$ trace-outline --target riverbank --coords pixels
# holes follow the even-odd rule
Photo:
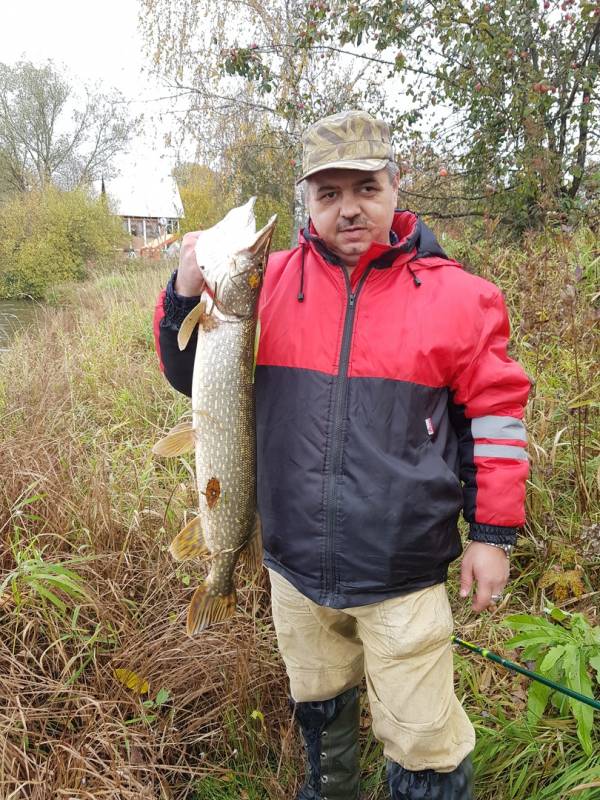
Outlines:
[[[205,573],[202,563],[175,565],[167,546],[196,504],[191,460],[157,460],[150,454],[153,443],[189,409],[189,401],[171,390],[158,370],[151,329],[152,306],[169,270],[155,267],[105,275],[74,289],[71,301],[45,312],[37,327],[4,354],[0,376],[0,475],[0,584],[10,575],[0,599],[0,796],[20,800],[47,800],[51,797],[194,800],[290,800],[301,772],[301,750],[290,725],[286,684],[271,623],[266,575],[253,585],[239,572],[240,608],[234,619],[191,640],[184,634],[187,603]],[[594,270],[600,254],[586,233],[575,240],[532,239],[521,249],[494,248],[490,241],[445,241],[449,250],[469,252],[471,268],[498,282],[506,293],[514,328],[513,351],[536,382],[528,414],[532,467],[528,504],[529,522],[515,551],[509,597],[496,613],[474,618],[456,595],[456,568],[449,585],[457,633],[517,660],[520,653],[503,648],[510,632],[501,624],[506,613],[541,613],[548,600],[585,614],[597,626],[600,562],[591,547],[598,501],[594,392]],[[477,729],[476,768],[479,800],[555,800],[573,790],[577,800],[593,800],[598,789],[581,787],[600,779],[600,756],[583,754],[572,717],[551,711],[536,725],[526,720],[527,683],[493,665],[456,654],[456,689]],[[363,788],[369,800],[385,800],[383,759],[369,732],[369,713],[364,705]],[[578,573],[581,586],[563,582],[563,596],[547,578]],[[128,689],[116,670],[128,670],[141,680]]]

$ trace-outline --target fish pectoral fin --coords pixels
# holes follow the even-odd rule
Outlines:
[[[175,560],[180,561],[199,556],[208,553],[209,551],[204,539],[200,517],[198,516],[188,522],[171,543],[169,550]]]
[[[229,595],[217,595],[212,588],[208,580],[204,585],[196,589],[189,606],[187,618],[187,632],[189,636],[193,636],[211,625],[228,619],[235,613],[236,603],[236,595],[235,588]]]
[[[255,574],[261,569],[263,561],[263,550],[262,533],[260,519],[257,513],[254,528],[248,541],[246,546],[240,556],[240,560],[251,574]]]
[[[168,457],[174,457],[192,451],[195,447],[196,441],[195,432],[191,421],[180,423],[173,428],[166,436],[154,445],[152,452],[156,455]]]
[[[211,330],[218,326],[218,321],[211,315],[207,311],[207,306],[206,301],[201,301],[190,311],[183,321],[180,327],[177,338],[178,344],[180,351],[184,350],[188,343],[196,326],[200,325],[204,330]]]
[[[190,311],[183,321],[180,327],[177,338],[178,344],[180,351],[184,350],[188,343],[196,326],[200,323],[200,318],[206,313],[206,303],[202,300]]]

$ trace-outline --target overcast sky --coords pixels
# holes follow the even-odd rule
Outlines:
[[[106,92],[113,86],[120,90],[128,101],[132,115],[145,113],[143,136],[135,142],[131,156],[124,160],[124,167],[134,162],[143,166],[146,171],[155,170],[168,173],[175,159],[175,153],[165,146],[163,137],[170,125],[157,119],[159,112],[167,110],[167,104],[152,102],[153,98],[159,97],[167,93],[164,88],[143,74],[144,60],[141,37],[138,27],[138,0],[103,0],[96,2],[77,0],[0,0],[1,7],[0,26],[0,62],[11,64],[22,58],[39,64],[51,59],[58,65],[66,67],[70,79],[73,83],[100,84]]]

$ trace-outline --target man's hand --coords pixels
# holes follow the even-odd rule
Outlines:
[[[198,266],[195,253],[195,247],[198,236],[198,232],[189,232],[184,235],[181,246],[179,258],[179,263],[176,281],[174,287],[177,294],[187,297],[192,297],[199,296],[202,292],[204,285],[204,281]]]
[[[460,596],[464,598],[468,596],[475,580],[477,587],[472,606],[474,611],[478,613],[489,607],[492,603],[491,596],[501,594],[509,578],[509,560],[502,549],[479,542],[470,542],[463,555],[461,567],[461,581]]]

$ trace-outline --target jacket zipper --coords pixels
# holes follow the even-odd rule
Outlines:
[[[348,370],[354,320],[358,296],[370,271],[370,267],[366,268],[358,283],[354,292],[352,292],[350,279],[346,269],[342,266],[347,292],[347,301],[338,369],[334,391],[334,405],[331,454],[328,471],[328,488],[326,501],[327,517],[326,556],[324,582],[324,604],[329,605],[337,593],[337,578],[335,568],[335,536],[337,509],[337,478],[341,471],[343,448],[344,424],[347,402]]]

